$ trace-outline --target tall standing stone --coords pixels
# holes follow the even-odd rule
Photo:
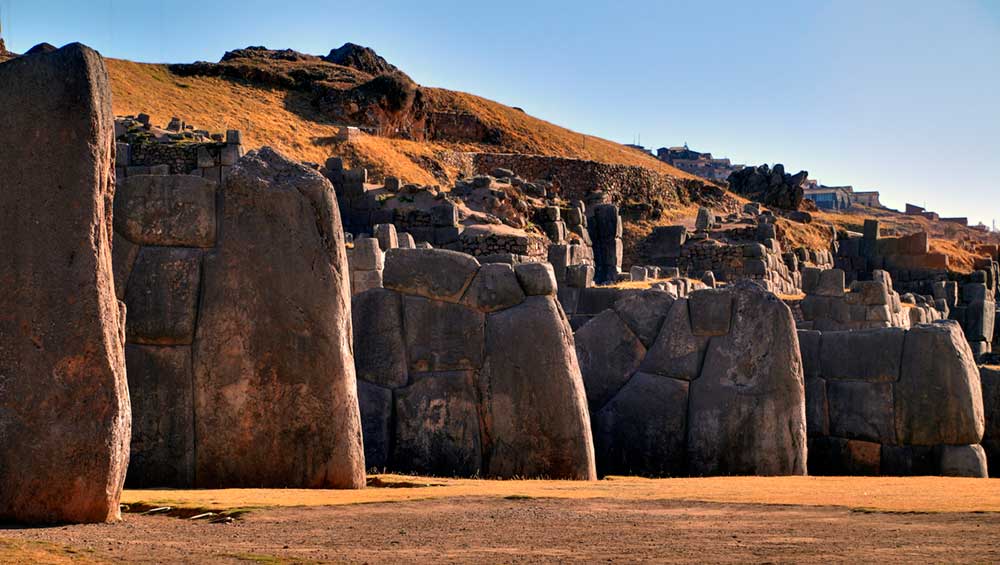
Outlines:
[[[806,428],[803,368],[794,321],[790,310],[781,300],[752,283],[742,281],[724,292],[732,294],[731,330],[727,335],[714,337],[710,341],[700,376],[690,386],[688,433],[689,471],[694,475],[804,475],[806,471]],[[698,293],[712,293],[717,291],[703,290]]]
[[[202,307],[194,344],[194,388],[196,444],[196,484],[200,487],[263,487],[360,488],[364,486],[364,461],[352,345],[352,329],[347,261],[336,196],[330,183],[317,172],[266,147],[243,157],[232,169],[221,196],[222,213],[216,250],[204,257]]]
[[[131,418],[124,359],[124,311],[116,300],[111,251],[114,149],[111,95],[104,63],[98,53],[77,43],[55,51],[17,58],[0,65],[0,435],[0,520],[26,523],[103,522],[120,518],[119,499],[128,462]]]

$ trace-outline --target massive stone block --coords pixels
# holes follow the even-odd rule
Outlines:
[[[363,379],[382,387],[393,388],[407,385],[408,377],[403,329],[403,316],[400,296],[394,292],[382,289],[372,289],[355,296],[352,301],[352,316],[354,332],[354,353],[358,379]]]
[[[134,243],[142,245],[163,246],[210,247],[215,244],[216,226],[216,183],[203,178],[190,175],[138,175],[126,177],[116,192],[114,204],[114,223],[117,231]]]
[[[384,287],[403,293],[456,303],[463,295],[479,267],[479,262],[471,256],[453,251],[438,249],[391,249],[386,253],[384,277]]]
[[[486,360],[479,382],[483,405],[485,468],[486,476],[521,477],[545,476],[549,478],[591,480],[596,478],[593,444],[584,386],[574,350],[573,336],[568,321],[553,296],[532,296],[516,307],[488,315],[486,330]]]
[[[697,336],[692,332],[689,316],[688,299],[678,299],[670,306],[657,338],[640,365],[641,370],[650,373],[678,379],[695,380],[700,374],[706,351],[711,338],[706,336]]]
[[[894,386],[894,401],[897,438],[901,444],[924,445],[948,444],[952,445],[975,444],[982,439],[984,428],[983,401],[979,374],[971,351],[957,322],[949,320],[916,327],[907,332],[904,344],[900,381]]]
[[[690,389],[688,436],[689,470],[696,475],[733,474],[777,475],[806,474],[806,421],[802,365],[795,325],[789,308],[776,297],[751,283],[739,283],[725,291],[732,296],[732,321],[730,334],[713,338],[708,348],[700,377],[692,382]]]
[[[113,119],[107,74],[100,55],[77,43],[55,51],[25,56],[0,64],[0,283],[0,397],[0,520],[25,523],[100,522],[118,519],[120,494],[128,462],[131,418],[124,360],[124,309],[117,303],[112,270],[112,203],[114,190]]]
[[[686,474],[686,449],[688,385],[685,381],[639,372],[635,374],[616,396],[592,416],[595,450],[599,475],[627,475],[676,476]]]
[[[359,385],[368,465],[391,470],[452,476],[537,477],[584,479],[595,478],[593,447],[585,394],[568,321],[555,300],[555,279],[549,266],[511,270],[507,265],[489,264],[466,271],[473,258],[451,253],[430,258],[443,272],[413,263],[419,274],[397,272],[391,289],[369,291],[355,298]],[[468,289],[460,304],[452,292],[431,292],[438,298],[428,298],[426,289],[459,288]],[[402,322],[384,320],[395,316],[402,305]],[[396,259],[390,255],[387,271]],[[383,349],[390,360],[378,356]],[[395,336],[401,333],[403,347]],[[419,285],[400,281],[421,281]]]
[[[881,328],[872,330],[823,332],[820,344],[820,363],[822,367],[822,376],[829,380],[852,380],[872,382],[894,382],[900,378],[900,364],[902,359],[905,330],[898,328]]]
[[[982,443],[987,456],[989,466],[994,476],[1000,476],[1000,368],[983,366],[980,370],[984,407],[985,428]]]
[[[124,298],[128,310],[127,337],[130,343],[166,345],[180,345],[189,344],[193,341],[197,314],[201,266],[201,251],[194,249],[159,247],[146,247],[139,254],[131,274]]]
[[[194,418],[191,350],[189,346],[161,347],[130,344],[125,348],[133,415],[131,453],[126,484],[131,488],[166,487],[181,488],[194,486]]]
[[[365,457],[365,462],[367,469],[385,470],[390,460],[393,431],[392,427],[393,401],[393,391],[367,382],[358,378],[358,394],[363,433]]]
[[[480,369],[483,361],[483,339],[485,328],[485,314],[461,305],[413,296],[405,296],[403,300],[405,339],[409,369],[414,372],[433,372]]]
[[[577,358],[581,369],[586,389],[586,394],[591,411],[597,411],[617,393],[639,367],[647,350],[615,311],[610,309],[604,311],[578,330],[575,336]]]
[[[615,303],[614,309],[647,349],[651,347],[659,334],[665,318],[675,299],[667,292],[660,290],[650,289],[635,295],[629,296]]]
[[[317,172],[267,147],[247,154],[233,168],[221,193],[222,210],[218,246],[204,258],[202,309],[194,344],[197,482],[198,487],[256,487],[359,488],[364,486],[364,462],[353,355],[348,270],[338,207],[332,185]]]
[[[826,388],[829,413],[829,433],[838,437],[863,440],[885,444],[896,444],[893,412],[893,392],[891,383],[879,383],[836,381],[828,381]]]
[[[472,476],[478,474],[482,466],[482,451],[479,408],[472,372],[457,371],[446,373],[430,373],[417,376],[413,384],[395,392],[396,426],[393,459],[397,470],[440,476]]]

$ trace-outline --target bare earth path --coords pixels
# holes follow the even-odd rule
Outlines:
[[[278,562],[425,563],[431,562],[520,563],[563,561],[588,562],[787,562],[791,561],[968,562],[1000,562],[1000,481],[927,478],[905,479],[859,478],[735,478],[659,480],[623,479],[590,483],[534,481],[456,481],[382,476],[381,482],[443,485],[420,488],[370,488],[360,492],[271,490],[179,491],[130,491],[125,498],[131,502],[172,500],[175,509],[258,507],[231,523],[211,523],[170,516],[128,514],[120,524],[0,530],[0,562]]]

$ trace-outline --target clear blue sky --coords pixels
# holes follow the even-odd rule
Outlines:
[[[1000,218],[1000,0],[943,0],[647,1],[568,2],[548,0],[490,2],[378,1],[278,1],[0,0],[5,36],[12,51],[22,51],[43,40],[58,45],[73,41],[85,42],[108,56],[150,62],[216,61],[228,49],[256,44],[320,54],[349,41],[372,47],[420,83],[476,93],[573,129],[627,143],[639,135],[647,147],[682,144],[748,164],[783,162],[792,172],[805,168],[821,182],[882,190],[884,203],[900,208],[908,200],[947,215],[966,215],[976,222]]]

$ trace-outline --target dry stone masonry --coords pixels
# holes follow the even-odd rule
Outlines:
[[[799,331],[799,337],[805,369],[809,443],[809,469],[811,474],[856,475],[946,475],[985,477],[987,472],[985,455],[980,444],[984,430],[983,396],[978,369],[959,325],[950,319],[909,328],[888,328],[852,331]]]
[[[801,329],[811,329],[826,331],[868,329],[884,327],[905,328],[948,318],[949,308],[945,301],[909,293],[901,297],[893,288],[892,279],[887,272],[878,270],[873,273],[873,281],[853,281],[849,289],[845,289],[845,272],[839,269],[827,269],[807,268],[802,272],[803,290],[806,296],[800,303],[801,320],[797,326]]]
[[[617,301],[576,331],[576,347],[590,408],[599,475],[632,474],[654,476],[754,474],[761,475],[800,475],[806,473],[806,429],[802,366],[794,324],[788,307],[755,284],[745,281],[725,289],[697,291],[679,300],[660,290],[645,290]]]
[[[223,187],[198,175],[127,176],[115,200],[115,271],[119,291],[129,308],[127,359],[134,418],[133,456],[128,479],[132,486],[213,487],[259,486],[361,488],[364,484],[364,466],[352,354],[348,270],[336,200],[330,184],[318,173],[265,147],[242,158],[232,169]]]
[[[588,413],[570,327],[555,298],[556,284],[551,266],[541,263],[482,265],[470,255],[439,249],[390,249],[386,255],[383,289],[371,289],[354,297],[355,352],[367,464],[372,468],[433,475],[594,479],[595,471]]]
[[[111,258],[114,143],[110,85],[102,58],[95,51],[76,43],[58,50],[19,57],[0,64],[0,274],[0,428],[0,521],[36,524],[102,522],[119,519],[119,500],[129,459],[130,413],[124,354],[125,311],[116,299]],[[42,146],[34,139],[43,131],[48,139]]]

